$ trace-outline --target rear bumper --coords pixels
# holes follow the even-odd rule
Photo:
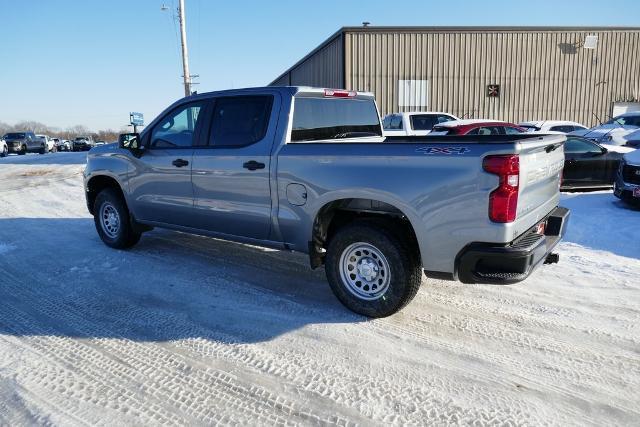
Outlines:
[[[536,234],[537,225],[510,243],[506,244],[475,242],[464,248],[457,257],[457,279],[464,283],[510,284],[519,282],[527,278],[538,266],[544,262],[555,247],[564,236],[570,213],[568,209],[561,207],[556,207],[542,222],[546,222],[545,234]]]

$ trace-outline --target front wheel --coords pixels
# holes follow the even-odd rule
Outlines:
[[[8,147],[6,146],[4,146],[2,152],[0,153],[0,157],[4,157],[3,158],[8,156]]]
[[[139,241],[141,234],[133,229],[130,219],[129,213],[126,203],[121,194],[112,188],[108,188],[101,191],[96,198],[94,205],[94,221],[96,229],[102,241],[108,246],[118,249],[124,249],[132,247]]]
[[[361,221],[353,223],[338,230],[331,240],[328,247],[325,267],[328,281],[335,295],[346,307],[355,312],[370,317],[386,317],[400,310],[414,298],[420,286],[422,273],[418,255],[411,249],[411,245],[398,234],[385,227],[382,223]]]

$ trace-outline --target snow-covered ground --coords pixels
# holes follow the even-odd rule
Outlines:
[[[425,279],[417,298],[402,312],[388,319],[368,320],[344,309],[332,295],[322,272],[308,270],[306,257],[161,230],[150,232],[131,252],[109,250],[99,240],[85,206],[81,182],[84,153],[61,153],[0,159],[0,425],[42,424],[87,425],[225,424],[266,425],[289,422],[303,424],[351,424],[638,425],[640,413],[640,212],[626,207],[608,192],[564,195],[563,204],[573,209],[569,234],[560,247],[561,264],[545,266],[524,283],[512,286],[467,285]]]

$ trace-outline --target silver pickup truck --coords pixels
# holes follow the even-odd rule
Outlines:
[[[91,149],[84,175],[87,207],[94,216],[96,229],[105,245],[121,249],[135,245],[144,231],[160,227],[309,254],[312,269],[324,265],[327,277],[336,298],[353,311],[371,317],[388,316],[405,306],[418,292],[423,270],[427,276],[471,283],[515,283],[528,277],[539,264],[558,261],[552,251],[563,235],[570,212],[558,206],[565,136],[561,135],[536,135],[413,137],[384,138],[374,97],[367,93],[298,87],[270,87],[206,93],[181,99],[162,112],[141,134],[122,134],[119,143]]]

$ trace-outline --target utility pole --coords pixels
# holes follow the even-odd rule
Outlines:
[[[186,35],[186,24],[185,13],[184,0],[179,0],[179,6],[178,17],[180,26],[182,50],[183,72],[184,84],[185,96],[191,96],[191,76],[189,71],[188,58],[188,53]]]

